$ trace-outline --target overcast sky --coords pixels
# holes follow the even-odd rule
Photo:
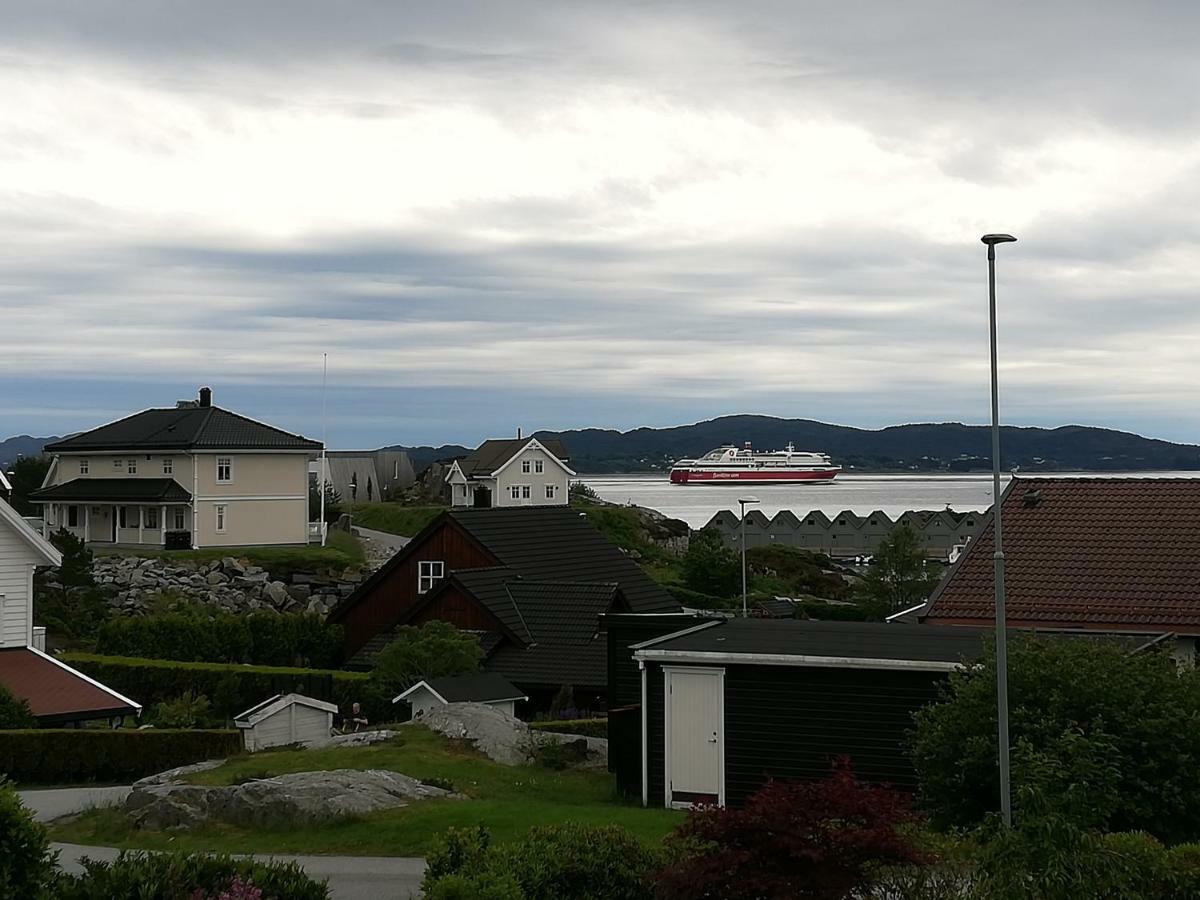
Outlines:
[[[1200,9],[1193,3],[746,2],[228,2],[0,1],[0,435],[67,433],[213,386],[217,404],[320,438],[322,352],[329,352],[328,434],[331,447],[474,441],[516,429],[677,424],[740,411],[872,426],[909,422],[988,419],[985,231],[1012,231],[1021,241],[1000,248],[1002,415],[1012,424],[1099,424],[1187,442],[1200,441]]]

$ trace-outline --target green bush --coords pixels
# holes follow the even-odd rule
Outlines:
[[[161,702],[173,700],[188,692],[209,697],[214,715],[226,720],[274,695],[295,692],[337,704],[343,709],[358,700],[370,721],[381,721],[394,714],[390,703],[391,695],[385,697],[371,686],[367,674],[342,671],[191,662],[178,662],[155,659],[104,656],[93,654],[69,653],[61,655],[62,660],[114,690],[149,707]]]
[[[394,696],[422,679],[464,674],[477,671],[483,659],[483,653],[478,635],[465,631],[461,631],[452,624],[441,620],[431,620],[418,627],[402,626],[396,630],[394,639],[377,654],[374,668],[369,676],[381,694]]]
[[[4,685],[0,684],[0,729],[35,728],[36,722],[25,700],[14,697]]]
[[[645,877],[659,862],[658,856],[618,826],[563,825],[533,827],[522,840],[498,847],[491,845],[487,829],[450,830],[428,859],[428,866],[422,888],[426,896],[445,900],[557,900],[568,897],[578,900],[649,900],[652,894]]]
[[[98,654],[166,659],[190,662],[224,662],[274,666],[302,665],[317,668],[337,668],[344,658],[341,626],[327,625],[316,614],[283,614],[260,612],[242,615],[189,608],[184,610],[155,615],[116,618],[105,623],[99,630],[96,647]]]
[[[0,731],[0,773],[20,783],[53,784],[84,782],[104,782],[123,783],[180,766],[210,759],[227,757],[242,750],[240,733],[232,730],[37,729]]]
[[[661,586],[681,605],[689,608],[709,610],[718,609],[740,609],[741,605],[740,595],[735,598],[731,597],[719,597],[674,584],[665,584]]]
[[[608,720],[604,718],[594,718],[592,719],[560,720],[552,720],[530,723],[531,728],[538,731],[608,739]]]
[[[1015,789],[1038,788],[1048,807],[1077,826],[1103,831],[1145,831],[1170,844],[1200,837],[1200,710],[1200,672],[1179,669],[1165,652],[1130,655],[1122,645],[1101,640],[1021,638],[1010,643],[1009,680],[1011,739],[1021,755],[1012,768]],[[913,748],[922,801],[939,826],[973,827],[997,807],[995,653],[990,649],[981,664],[951,674],[941,701],[916,713]],[[1017,819],[1026,814],[1017,803]]]
[[[54,872],[54,863],[45,829],[35,821],[29,811],[23,806],[11,784],[0,778],[0,897],[33,899],[49,895],[45,892]]]
[[[202,854],[123,852],[113,862],[84,860],[85,872],[77,876],[64,876],[56,886],[55,896],[64,900],[144,900],[149,897],[164,900],[189,900],[194,897],[218,897],[234,883],[249,884],[261,891],[261,900],[325,900],[330,896],[326,885],[311,878],[296,863],[263,863],[247,859]],[[248,893],[237,896],[255,896]]]
[[[157,727],[171,729],[197,728],[209,723],[211,705],[207,697],[188,692],[173,700],[161,702],[154,707],[153,720]]]

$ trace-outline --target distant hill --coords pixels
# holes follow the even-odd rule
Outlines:
[[[40,454],[44,445],[60,439],[56,436],[48,437],[34,437],[27,435],[20,435],[0,441],[0,467],[8,468],[21,456],[35,456]]]
[[[865,469],[904,471],[982,471],[991,467],[990,428],[956,423],[899,425],[873,431],[806,420],[738,414],[689,425],[661,429],[641,428],[626,432],[591,429],[535,433],[539,436],[562,439],[570,451],[573,469],[590,474],[664,470],[675,459],[698,455],[724,444],[751,442],[755,448],[765,450],[783,449],[790,441],[798,449],[827,452],[841,465]],[[1069,425],[1056,428],[1004,427],[1001,431],[1003,467],[1032,471],[1086,470],[1095,471],[1200,470],[1200,446],[1173,443],[1109,429]]]

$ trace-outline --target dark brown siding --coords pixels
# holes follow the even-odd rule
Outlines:
[[[647,758],[648,780],[648,805],[654,807],[663,807],[664,787],[664,744],[665,740],[664,679],[661,666],[647,663],[647,720],[648,743]]]
[[[492,613],[482,606],[475,598],[468,595],[455,586],[451,586],[445,590],[440,592],[436,598],[407,620],[405,624],[419,625],[432,620],[446,621],[463,630],[502,632],[502,626]]]
[[[417,546],[403,550],[404,558],[393,568],[382,575],[338,621],[345,629],[347,654],[353,654],[375,635],[396,625],[418,600],[418,562],[440,560],[446,563],[446,574],[461,568],[476,568],[496,565],[497,561],[456,525],[448,519]]]

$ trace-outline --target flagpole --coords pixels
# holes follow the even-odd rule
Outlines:
[[[323,356],[322,399],[322,446],[320,472],[320,513],[321,547],[326,545],[327,528],[325,512],[327,460],[326,456],[327,438],[326,396],[327,392],[327,351]]]

